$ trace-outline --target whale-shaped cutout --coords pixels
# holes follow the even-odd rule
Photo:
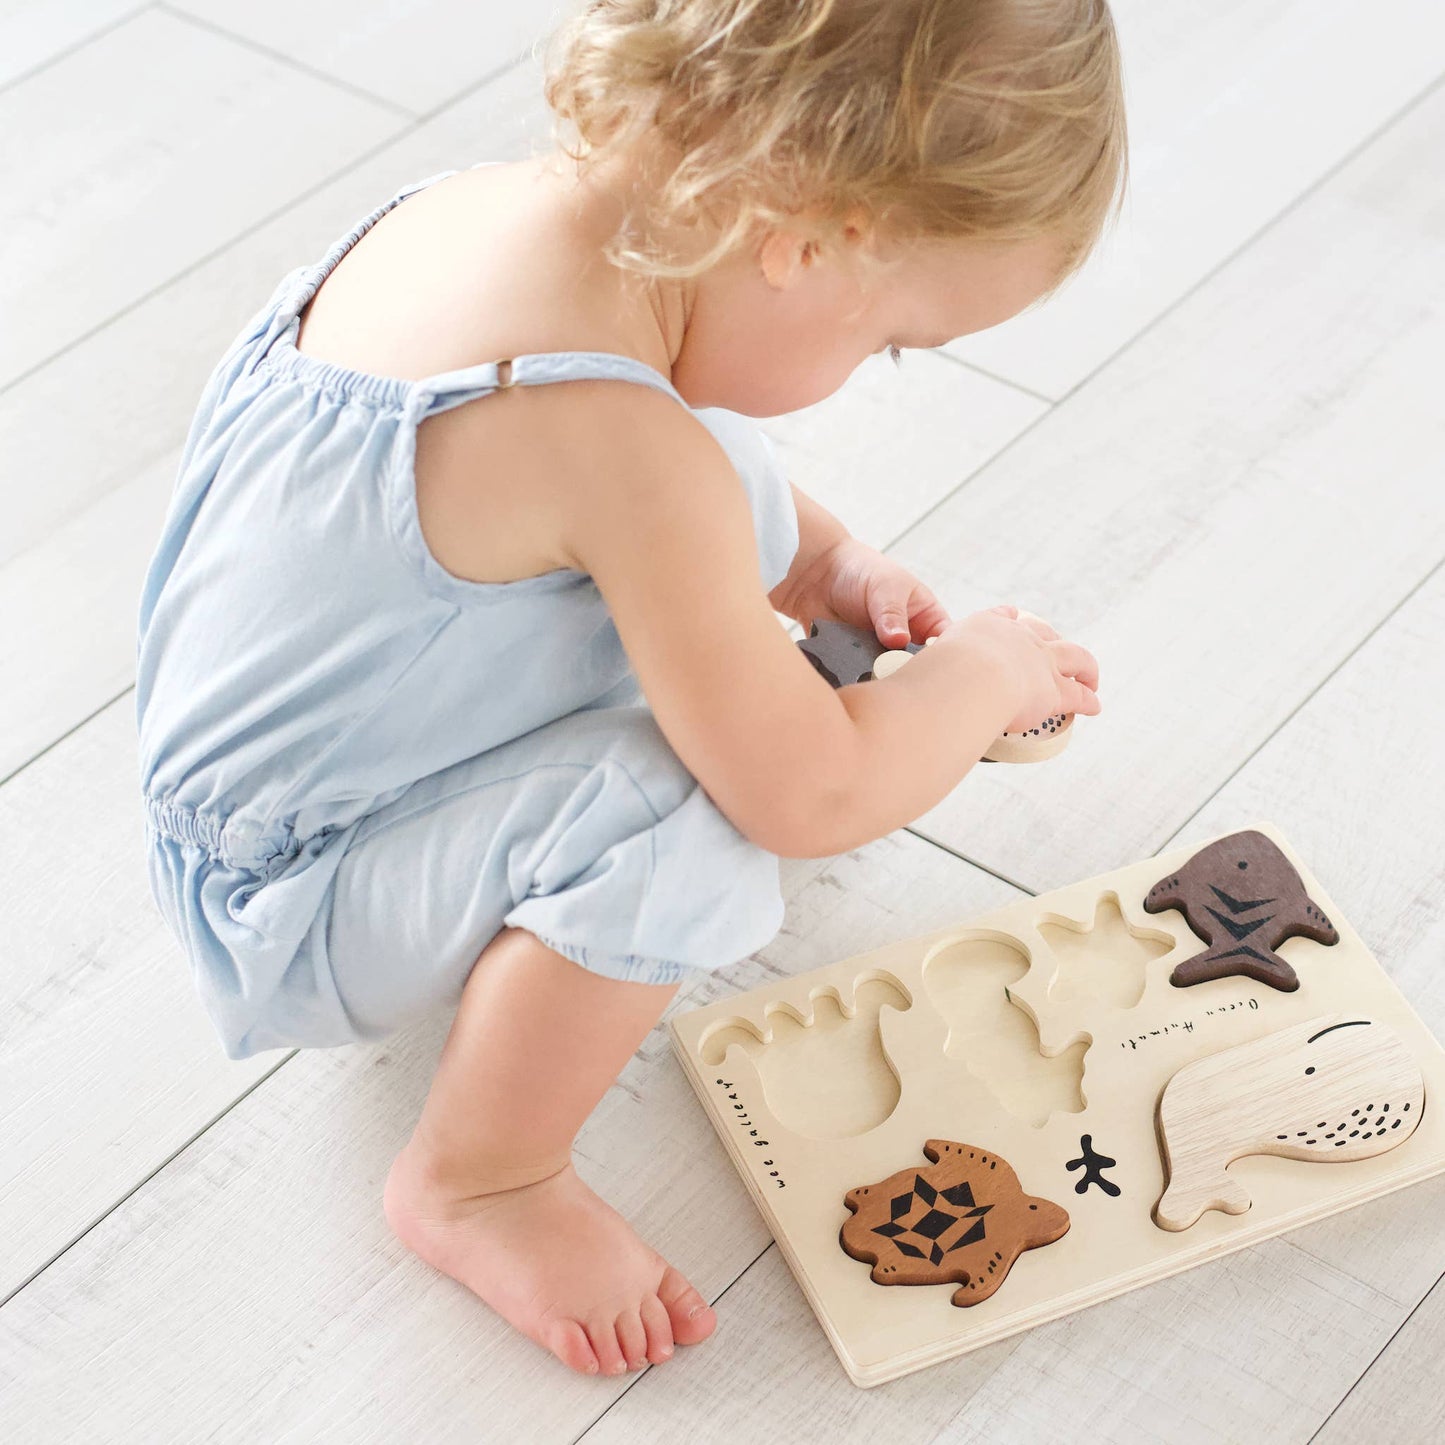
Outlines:
[[[853,1008],[847,1012],[836,990],[820,989],[811,996],[812,1019],[807,1021],[785,1004],[769,1007],[765,1037],[745,1019],[733,1019],[713,1028],[700,1039],[700,1055],[709,1066],[721,1065],[734,1044],[748,1051],[759,1076],[768,1107],[781,1124],[799,1135],[823,1139],[853,1137],[875,1128],[891,1115],[902,1095],[898,1078],[882,1047],[878,1021],[883,1007],[906,1011],[913,1002],[906,988],[893,976],[874,972],[855,981]]]
[[[1049,991],[1049,999],[1062,1002],[1096,1000],[1122,1010],[1138,1005],[1146,984],[1148,963],[1175,948],[1175,938],[1160,930],[1135,928],[1125,919],[1116,893],[1106,891],[1098,899],[1091,923],[1085,924],[1051,913],[1037,926],[1057,962],[1057,972]]]
[[[1080,1040],[1053,1057],[1043,1056],[1033,1019],[1011,998],[1010,989],[1028,970],[1031,958],[1021,941],[1000,933],[982,932],[957,937],[938,946],[924,962],[923,975],[927,994],[949,1026],[945,1054],[960,1061],[1012,1116],[1040,1128],[1053,1112],[1080,1112],[1085,1106],[1080,1082],[1089,1039]]]

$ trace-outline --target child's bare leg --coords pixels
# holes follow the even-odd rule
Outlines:
[[[676,1343],[698,1343],[713,1331],[716,1316],[690,1283],[638,1238],[624,1219],[579,1180],[569,1158],[578,1129],[656,1021],[676,987],[615,982],[583,969],[523,930],[506,928],[484,950],[468,981],[422,1115],[388,1178],[384,1205],[396,1235],[429,1263],[465,1284],[521,1331],[578,1371],[614,1373],[667,1359]]]

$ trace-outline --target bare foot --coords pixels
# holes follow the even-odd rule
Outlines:
[[[571,1164],[534,1184],[461,1199],[428,1182],[405,1150],[392,1167],[383,1198],[387,1219],[398,1238],[425,1261],[468,1287],[517,1329],[579,1373],[616,1375],[669,1359],[675,1344],[697,1344],[711,1334],[717,1321],[714,1311],[684,1277],[640,1239],[626,1221],[578,1178]]]

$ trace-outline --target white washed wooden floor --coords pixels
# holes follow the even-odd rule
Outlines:
[[[0,1432],[7,1441],[1005,1441],[1437,1441],[1445,1437],[1445,1184],[1426,1185],[881,1389],[849,1386],[656,1032],[584,1131],[584,1172],[720,1305],[716,1340],[659,1370],[613,1382],[573,1378],[391,1242],[377,1207],[382,1176],[420,1105],[445,1022],[380,1047],[226,1062],[145,892],[131,694],[136,594],[203,376],[276,281],[408,179],[525,149],[543,129],[536,70],[525,56],[552,8],[490,0],[0,0]],[[1425,1018],[1445,1035],[1445,495],[1445,86],[1445,16],[1436,0],[1117,0],[1132,102],[1134,187],[1124,227],[1083,278],[1045,310],[949,350],[863,370],[838,399],[773,424],[800,484],[922,572],[956,610],[1006,597],[1049,616],[1100,654],[1107,713],[1047,768],[981,772],[914,827],[836,860],[786,864],[789,918],[769,949],[692,992],[688,1004],[960,919],[997,903],[1265,817],[1283,826]]]

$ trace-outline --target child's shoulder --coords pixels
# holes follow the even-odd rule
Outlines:
[[[464,171],[428,186],[389,212],[346,254],[303,314],[297,349],[320,359],[373,374],[413,380],[503,358],[551,353],[603,352],[626,357],[666,381],[666,357],[652,354],[644,325],[630,325],[625,284],[588,249],[588,237],[569,234],[565,219],[520,164]],[[429,417],[418,430],[415,465],[418,508],[424,536],[443,567],[474,581],[508,581],[571,565],[566,540],[579,486],[589,488],[589,507],[611,488],[637,485],[639,463],[664,459],[681,477],[714,445],[678,397],[653,386],[591,376],[579,364],[575,382],[519,386]]]

